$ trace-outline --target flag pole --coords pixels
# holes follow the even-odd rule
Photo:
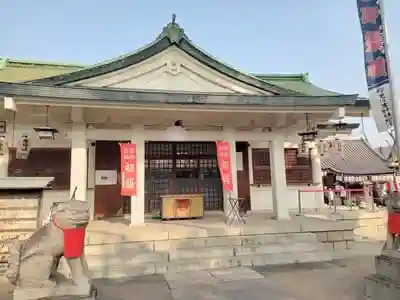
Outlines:
[[[390,97],[389,101],[391,102],[393,111],[392,112],[394,136],[392,136],[393,140],[393,147],[394,151],[391,152],[395,154],[395,159],[400,159],[400,138],[399,140],[400,134],[400,103],[396,99],[396,92],[394,86],[394,77],[392,71],[390,59],[390,47],[388,39],[387,28],[386,24],[384,4],[384,0],[380,0],[380,9],[381,17],[383,25],[382,36],[383,34],[384,49],[386,56],[386,61],[389,81],[389,85]]]

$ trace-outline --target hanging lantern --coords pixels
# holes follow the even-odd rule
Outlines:
[[[318,134],[318,133],[313,126],[312,126],[307,113],[305,115],[306,130],[302,132],[299,132],[298,134],[301,138],[301,142],[303,143],[310,142],[314,142]]]
[[[323,155],[329,152],[331,146],[329,141],[320,140],[318,144],[318,148],[320,155]]]
[[[29,155],[31,147],[30,146],[30,141],[28,135],[22,135],[16,152],[16,158],[19,159],[27,159]]]
[[[58,132],[58,130],[52,127],[48,126],[43,126],[41,127],[37,127],[33,129],[37,132],[37,134],[39,139],[42,140],[55,140],[56,135]]]
[[[339,139],[333,139],[331,142],[332,151],[335,153],[341,154],[343,151],[343,145],[341,140]]]
[[[309,144],[306,142],[301,142],[299,145],[297,156],[300,157],[308,157],[309,155]]]
[[[179,141],[184,141],[186,138],[187,131],[186,130],[183,125],[183,124],[182,120],[177,120],[174,125],[175,126],[168,127],[166,130],[166,135],[168,139],[168,140]]]
[[[33,128],[37,133],[39,139],[42,140],[55,140],[56,134],[60,132],[55,128],[49,125],[49,108],[50,107],[46,106],[46,122],[45,126],[42,126]]]

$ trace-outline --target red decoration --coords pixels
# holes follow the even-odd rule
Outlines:
[[[221,180],[223,185],[223,189],[226,191],[233,191],[232,176],[231,158],[230,151],[230,147],[229,142],[225,141],[217,141],[216,143],[217,153],[218,165],[221,176]]]
[[[136,196],[137,173],[136,160],[136,144],[126,143],[120,144],[121,160],[121,196]]]
[[[365,44],[365,51],[368,52],[373,52],[382,51],[383,49],[383,41],[381,33],[379,30],[374,30],[376,31],[369,31],[364,34]]]
[[[400,214],[396,213],[388,213],[388,231],[392,234],[400,234]]]
[[[66,228],[61,228],[56,222],[53,217],[52,220],[53,224],[61,230],[62,230],[64,238],[64,258],[77,258],[81,256],[83,252],[85,243],[85,239],[86,227]]]
[[[381,57],[380,57],[368,62],[367,67],[367,76],[373,78],[380,77],[384,77],[388,76],[386,65],[386,61],[385,58]]]
[[[77,227],[79,228],[74,228],[62,229],[62,230],[64,234],[64,257],[67,258],[77,258],[81,256],[83,252],[85,241],[85,228],[83,227]]]
[[[367,24],[371,23],[372,24],[376,24],[377,19],[381,13],[377,5],[372,7],[365,7],[360,9],[361,11],[362,16],[361,21],[362,19],[362,24]]]

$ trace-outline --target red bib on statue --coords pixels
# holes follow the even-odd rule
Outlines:
[[[400,214],[394,213],[389,213],[388,216],[388,231],[392,234],[400,234]]]
[[[67,258],[77,258],[81,256],[83,252],[85,241],[85,228],[83,227],[77,227],[79,228],[74,228],[62,229],[64,236],[64,257]]]

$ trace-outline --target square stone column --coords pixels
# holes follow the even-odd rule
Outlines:
[[[235,130],[231,129],[224,129],[223,136],[223,140],[228,142],[229,143],[230,151],[231,165],[232,175],[232,185],[233,187],[232,192],[225,192],[224,190],[224,204],[223,202],[224,214],[227,217],[232,208],[230,204],[228,199],[230,195],[233,197],[238,197],[238,190],[237,173],[236,150],[236,143]]]
[[[86,124],[82,122],[78,123],[73,123],[71,131],[71,163],[70,186],[70,195],[71,197],[73,192],[76,186],[77,188],[75,196],[76,200],[87,201],[87,162],[88,154],[86,132]]]
[[[286,171],[285,167],[284,150],[284,141],[283,136],[276,136],[270,142],[269,150],[270,154],[271,168],[271,180],[272,186],[273,206],[274,214],[277,219],[288,219],[290,218],[288,206],[287,191]]]
[[[311,146],[310,156],[311,160],[312,174],[313,187],[317,190],[322,190],[314,192],[315,194],[315,205],[316,209],[320,209],[324,207],[323,186],[323,173],[321,167],[321,158],[316,143],[312,143]]]
[[[136,177],[137,175],[136,189],[137,195],[131,197],[131,213],[130,224],[131,226],[140,225],[144,225],[145,203],[145,133],[143,127],[135,127],[132,131],[132,138],[131,142],[136,145]]]

